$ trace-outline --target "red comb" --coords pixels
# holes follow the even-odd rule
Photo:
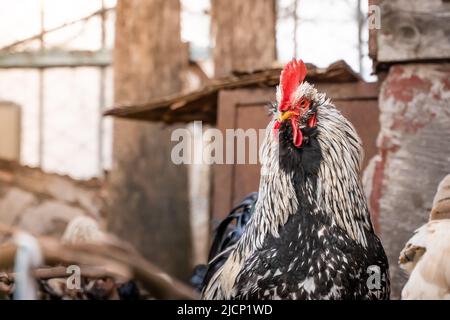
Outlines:
[[[279,106],[279,111],[285,111],[289,109],[290,100],[292,95],[301,83],[305,79],[307,71],[306,67],[303,61],[294,59],[286,65],[281,73],[280,79],[281,93],[281,100]]]

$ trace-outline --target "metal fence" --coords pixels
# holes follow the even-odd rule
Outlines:
[[[21,162],[26,165],[37,166],[47,171],[70,175],[76,178],[89,178],[103,175],[103,170],[109,168],[111,159],[111,121],[102,117],[103,108],[112,104],[112,86],[111,53],[114,33],[115,1],[99,0],[64,1],[44,0],[38,1],[18,0],[8,2],[7,9],[4,1],[0,6],[5,6],[0,11],[11,13],[0,21],[1,30],[9,30],[8,34],[3,33],[0,37],[0,100],[8,100],[19,104],[22,109],[22,129]]]

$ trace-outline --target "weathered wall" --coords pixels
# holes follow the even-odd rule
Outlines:
[[[95,179],[87,181],[77,181],[65,176],[44,173],[39,169],[24,167],[12,162],[0,160],[0,223],[19,227],[38,235],[44,235],[61,236],[67,223],[75,217],[85,215],[101,220],[103,202],[101,182]]]
[[[378,156],[373,163],[373,173],[371,182],[370,199],[371,210],[379,216],[382,240],[390,262],[393,298],[398,298],[406,277],[397,265],[399,252],[415,230],[428,220],[428,214],[432,206],[433,197],[438,184],[444,176],[450,172],[450,64],[408,64],[392,66],[385,81],[383,82],[380,94],[380,120],[381,128],[377,143],[380,150]]]
[[[378,0],[381,10],[382,19],[378,37],[378,50],[377,59],[381,62],[392,62],[408,60],[433,59],[445,59],[449,57],[450,45],[450,25],[448,15],[450,8],[450,2],[443,0]]]
[[[215,77],[221,77],[226,76],[232,71],[242,71],[259,70],[270,66],[276,59],[275,29],[276,11],[275,0],[212,0],[212,32],[215,44],[214,53]]]
[[[113,132],[113,166],[108,183],[108,221],[109,229],[135,246],[144,256],[170,273],[182,279],[187,279],[192,269],[190,262],[191,252],[188,187],[188,172],[186,167],[173,165],[170,156],[172,147],[171,134],[177,125],[168,126],[164,124],[122,120],[115,120]],[[181,89],[181,75],[188,62],[187,53],[180,40],[180,4],[178,0],[152,0],[144,1],[122,0],[117,3],[116,33],[114,55],[114,87],[116,104],[143,102],[177,92]]]

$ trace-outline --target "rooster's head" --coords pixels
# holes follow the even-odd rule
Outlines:
[[[274,126],[275,133],[279,133],[284,136],[288,135],[295,147],[300,148],[305,141],[305,134],[313,131],[317,124],[317,103],[316,99],[317,91],[308,82],[303,82],[306,76],[307,70],[303,61],[294,59],[286,65],[281,74],[280,79],[280,84],[277,90],[277,107],[275,111],[276,119]]]

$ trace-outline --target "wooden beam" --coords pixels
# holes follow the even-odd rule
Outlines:
[[[158,264],[165,270],[184,280],[188,280],[192,274],[192,242],[191,232],[188,167],[175,164],[170,157],[174,143],[170,140],[175,129],[185,129],[184,124],[169,125],[158,123],[147,123],[116,120],[113,126],[113,157],[114,165],[108,176],[107,220],[109,230],[133,244],[144,256]],[[114,97],[116,104],[128,103],[133,104],[180,92],[182,85],[181,75],[188,66],[188,50],[181,40],[180,33],[180,14],[181,6],[179,0],[149,0],[145,1],[117,0],[114,58]]]
[[[110,50],[88,51],[75,51],[53,50],[45,50],[47,51],[23,52],[0,54],[0,68],[44,68],[67,67],[96,66],[106,67],[112,64],[112,55]]]

